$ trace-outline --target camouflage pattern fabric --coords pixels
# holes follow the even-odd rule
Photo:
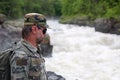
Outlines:
[[[44,15],[36,13],[29,13],[27,14],[26,14],[24,19],[24,23],[25,27],[27,25],[32,25],[36,24],[41,25],[46,25],[46,19]]]
[[[33,47],[32,45],[27,42],[23,40],[21,41],[16,45],[21,46],[13,52],[15,52],[15,53],[13,57],[12,56],[10,60],[11,70],[11,80],[47,80],[47,78],[45,68],[45,61],[40,53],[37,52],[37,48]]]

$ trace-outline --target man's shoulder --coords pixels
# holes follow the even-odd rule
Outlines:
[[[19,44],[15,45],[13,49],[13,50],[15,54],[15,56],[23,56],[27,55],[24,47],[20,42]]]
[[[14,56],[17,57],[22,57],[20,58],[27,56],[26,52],[20,49],[15,49],[14,52],[15,53]]]
[[[14,46],[14,51],[17,56],[22,55],[30,55],[28,56],[32,55],[32,51],[35,52],[37,50],[30,45],[30,44],[23,40],[19,42]]]

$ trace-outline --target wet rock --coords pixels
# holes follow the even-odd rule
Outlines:
[[[98,31],[102,32],[107,33],[111,30],[112,26],[110,20],[102,18],[98,19],[95,20],[95,24],[94,27],[95,25],[95,30]]]
[[[46,57],[52,57],[52,55],[53,45],[47,44],[41,44],[41,51],[43,56]]]
[[[43,56],[46,57],[52,57],[52,55],[53,45],[51,45],[50,41],[51,43],[49,34],[45,34],[45,36],[41,44],[41,51]]]
[[[50,71],[47,71],[47,74],[48,80],[64,80],[66,79],[62,77],[62,76]]]
[[[120,34],[120,22],[118,21],[116,20],[118,19],[112,18],[99,18],[101,19],[96,19],[95,22],[94,27],[95,25],[95,30],[101,32],[106,33],[119,34]]]
[[[110,33],[116,34],[120,35],[120,22],[119,22],[115,24],[113,29],[115,30],[111,30]]]

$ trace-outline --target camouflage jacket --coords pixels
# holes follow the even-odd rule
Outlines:
[[[33,47],[32,45],[27,42],[23,40],[21,41],[17,44],[17,47],[19,48],[15,49],[14,53],[16,53],[11,57],[10,61],[11,71],[11,80],[47,80],[46,71],[45,72],[45,68],[44,64],[45,66],[45,61],[42,56],[42,55],[37,52],[37,48]]]

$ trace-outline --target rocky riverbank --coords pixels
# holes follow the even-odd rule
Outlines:
[[[118,19],[114,18],[110,17],[112,18],[98,18],[94,20],[92,20],[88,17],[81,17],[79,18],[71,18],[67,20],[64,20],[64,18],[61,18],[60,22],[66,24],[75,24],[81,26],[86,26],[95,27],[95,30],[100,32],[107,33],[116,34],[120,35],[120,18],[116,18]]]

